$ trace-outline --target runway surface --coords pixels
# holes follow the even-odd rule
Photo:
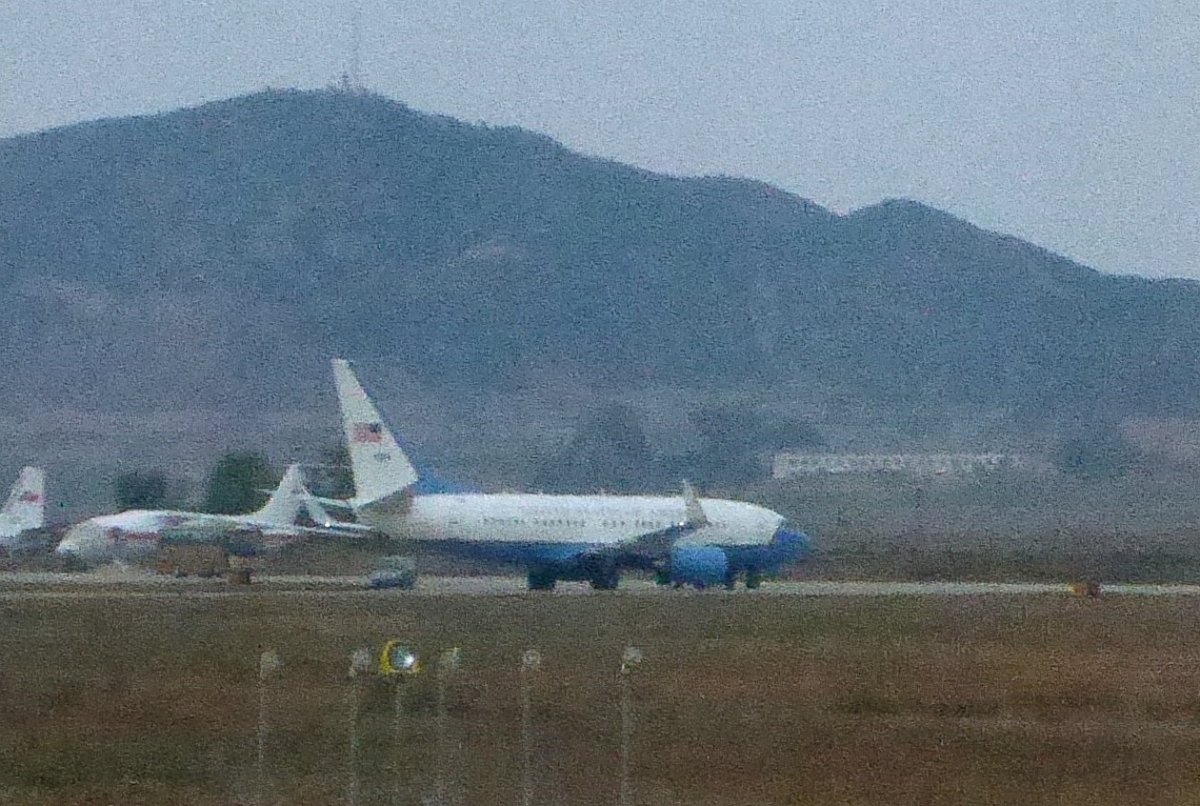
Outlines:
[[[931,596],[950,597],[1078,595],[1071,583],[888,582],[872,581],[793,581],[765,582],[759,590],[676,590],[642,579],[625,579],[617,592],[595,592],[585,583],[563,582],[551,593],[526,591],[524,576],[421,577],[413,590],[369,590],[365,576],[257,576],[251,585],[235,585],[220,579],[174,578],[132,569],[104,568],[84,573],[13,572],[0,573],[0,600],[106,598],[214,598],[255,595],[332,597],[353,596],[402,596],[577,595],[647,595],[672,596],[705,595],[833,597],[892,597]],[[1171,584],[1163,585],[1111,583],[1101,585],[1101,596],[1200,596],[1200,585]]]

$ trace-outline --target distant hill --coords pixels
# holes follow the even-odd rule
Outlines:
[[[768,400],[775,393],[862,402],[879,410],[1004,410],[1026,419],[1195,412],[1200,395],[1200,285],[1105,275],[1014,238],[992,233],[921,204],[893,199],[843,217],[761,182],[727,178],[673,178],[573,153],[544,136],[422,114],[378,96],[327,91],[272,91],[156,116],[93,122],[0,141],[0,367],[8,386],[0,414],[59,407],[107,413],[198,407],[229,413],[326,405],[327,357],[342,354],[396,367],[441,396],[483,395],[537,385],[620,391],[642,387],[731,390]]]

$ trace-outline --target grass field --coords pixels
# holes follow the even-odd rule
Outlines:
[[[391,692],[374,680],[361,690],[361,803],[388,803],[399,779],[403,803],[431,797],[440,768],[451,803],[520,803],[520,653],[537,646],[545,658],[532,692],[536,724],[537,804],[607,804],[617,802],[618,736],[617,666],[626,643],[642,646],[647,660],[635,673],[634,786],[639,804],[1199,803],[1200,790],[1200,619],[1191,600],[1038,598],[861,600],[719,595],[446,597],[396,595],[295,598],[249,593],[220,599],[6,601],[0,679],[0,802],[27,804],[110,803],[250,803],[255,791],[256,666],[260,647],[278,647],[286,664],[268,690],[270,803],[338,803],[345,797],[350,686],[345,677],[351,650],[402,635],[428,656],[452,644],[463,647],[464,665],[448,687],[447,755],[438,765],[434,674],[408,680],[399,754],[392,741]]]

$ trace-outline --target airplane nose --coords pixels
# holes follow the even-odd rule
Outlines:
[[[778,551],[790,558],[799,559],[807,555],[811,550],[811,540],[806,533],[786,526],[780,526],[772,537],[772,542]]]

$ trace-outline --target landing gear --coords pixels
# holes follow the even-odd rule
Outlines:
[[[528,589],[532,591],[537,591],[554,590],[556,583],[556,577],[554,571],[547,569],[531,569],[528,574],[527,581]]]
[[[726,570],[723,581],[725,589],[731,591],[735,589],[738,575],[735,570]]]
[[[763,574],[760,570],[754,569],[749,569],[746,571],[745,584],[747,589],[750,590],[758,589],[760,587],[763,580]]]
[[[612,566],[605,566],[594,571],[589,579],[592,588],[598,590],[614,590],[618,587],[619,581],[619,574],[616,568]]]

